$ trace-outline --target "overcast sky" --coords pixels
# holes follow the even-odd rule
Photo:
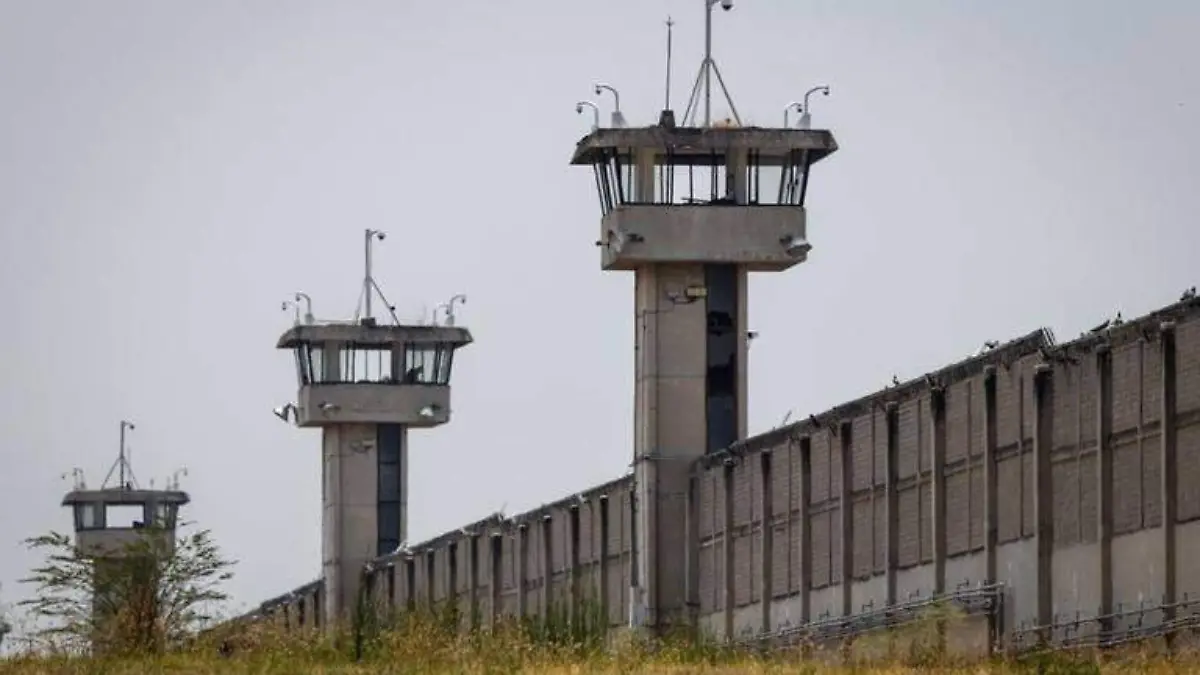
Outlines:
[[[503,507],[511,514],[625,473],[632,454],[632,274],[601,272],[595,242],[599,212],[591,171],[566,162],[591,120],[573,109],[599,79],[617,85],[630,123],[651,124],[662,107],[666,16],[675,17],[674,99],[680,112],[703,53],[701,0],[440,0],[140,1],[0,0],[0,283],[5,303],[0,333],[0,580],[7,603],[29,592],[15,582],[37,561],[17,546],[24,537],[72,527],[60,474],[80,466],[97,486],[117,453],[119,419],[132,419],[135,470],[144,485],[186,465],[187,517],[210,529],[238,565],[232,612],[315,579],[319,572],[319,430],[289,428],[270,413],[296,395],[294,360],[273,346],[292,319],[279,304],[295,290],[312,294],[318,317],[349,317],[361,282],[361,229],[382,228],[391,236],[376,248],[377,278],[405,320],[461,291],[470,297],[458,315],[477,340],[455,358],[453,422],[411,435],[410,534],[423,540]],[[733,11],[715,13],[715,56],[746,124],[779,125],[784,105],[815,84],[830,84],[833,95],[814,100],[814,125],[831,127],[842,149],[813,171],[809,194],[810,261],[784,274],[753,276],[751,295],[750,432],[830,407],[965,356],[989,339],[1006,339],[1045,325],[1067,340],[1119,310],[1129,317],[1173,301],[1200,278],[1200,4],[1192,1],[738,0]]]

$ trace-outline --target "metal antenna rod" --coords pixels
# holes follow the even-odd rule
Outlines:
[[[363,294],[364,292],[364,312],[365,318],[372,318],[371,303],[372,265],[372,259],[371,255],[373,232],[368,227],[365,231],[365,242],[364,253],[365,261],[364,268],[365,270]]]
[[[388,300],[375,280],[372,278],[370,281],[371,287],[377,292],[384,303],[395,325],[399,325],[400,323],[393,306]],[[369,290],[368,292],[368,298],[369,296]]]
[[[118,460],[119,466],[119,482],[122,487],[126,484],[125,475],[126,446],[125,441],[126,421],[122,420],[120,423],[120,443]]]
[[[705,34],[705,56],[696,77],[683,119],[685,126],[693,118],[698,107],[699,96],[703,82],[704,110],[704,126],[708,127],[711,123],[711,76],[715,74],[736,123],[740,126],[741,121],[731,96],[715,61],[712,57],[712,9],[719,2],[727,9],[731,6],[722,0],[704,0],[706,7]]]
[[[373,279],[372,268],[373,259],[372,254],[373,239],[383,240],[387,236],[385,232],[376,229],[366,228],[364,232],[364,276],[360,293],[359,304],[355,311],[354,320],[357,324],[360,317],[359,309],[363,309],[362,319],[373,319],[371,304],[372,298],[372,289],[378,290],[378,286]]]
[[[114,471],[118,472],[120,489],[126,489],[127,485],[132,485],[136,488],[136,481],[128,455],[126,440],[126,430],[133,430],[137,427],[133,423],[122,419],[120,425],[120,447],[117,460],[107,473],[102,484],[102,489],[107,486]]]
[[[664,110],[670,110],[671,77],[672,45],[672,35],[674,22],[669,15],[666,21],[667,31],[666,71],[665,97]]]
[[[712,10],[715,0],[705,0],[706,6],[705,39],[705,55],[703,64],[704,72],[704,94],[705,98],[704,119],[704,126],[709,127],[711,123],[711,81],[710,72],[712,64]]]

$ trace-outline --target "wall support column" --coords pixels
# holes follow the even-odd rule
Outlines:
[[[471,615],[468,624],[474,631],[480,627],[481,619],[479,604],[479,541],[480,537],[478,533],[471,533],[469,540],[468,548],[470,557],[468,568],[470,576],[469,581],[469,606]]]
[[[733,540],[734,512],[734,459],[728,458],[723,468],[723,529],[722,544],[723,562],[722,579],[724,604],[723,609],[724,640],[732,641],[734,634],[734,613],[735,597],[734,593],[735,569],[735,560]]]
[[[998,529],[996,452],[997,440],[997,386],[995,365],[987,365],[984,370],[983,382],[984,392],[983,421],[984,434],[983,441],[984,502],[983,525],[984,537],[985,583],[994,585],[997,581],[997,551]],[[1001,592],[996,606],[988,617],[989,642],[987,647],[989,655],[995,647],[1003,644],[1006,640],[1004,619],[1009,591],[1006,586]]]
[[[436,597],[435,588],[436,573],[435,575],[436,554],[435,550],[431,549],[425,552],[424,557],[426,570],[425,571],[426,599],[430,610],[434,610]]]
[[[571,504],[568,513],[568,541],[569,549],[568,553],[569,595],[569,614],[572,627],[579,627],[582,615],[582,609],[580,579],[580,512],[578,504]]]
[[[1113,613],[1113,560],[1112,553],[1113,521],[1113,458],[1111,442],[1113,400],[1111,351],[1108,344],[1097,345],[1095,353],[1097,397],[1096,406],[1097,500],[1097,538],[1099,553],[1099,576],[1100,592],[1098,613],[1104,618]],[[1099,629],[1103,634],[1113,628],[1109,619],[1105,618],[1100,620]]]
[[[811,622],[811,579],[812,561],[810,511],[811,479],[811,437],[807,436],[800,439],[799,447],[800,477],[797,493],[798,537],[798,547],[799,551],[797,567],[801,622]]]
[[[490,595],[489,610],[489,627],[493,632],[497,629],[502,612],[501,605],[503,578],[503,534],[494,531],[489,538],[489,565],[490,569],[489,580],[489,591]]]
[[[542,516],[540,538],[540,565],[542,573],[542,591],[539,598],[539,613],[543,621],[548,619],[552,604],[553,559],[552,554],[553,539],[552,528],[553,520],[551,514],[547,513]]]
[[[1162,409],[1160,415],[1161,508],[1163,547],[1163,574],[1164,608],[1161,619],[1165,623],[1175,620],[1177,596],[1176,561],[1177,477],[1177,424],[1176,417],[1177,377],[1176,368],[1177,364],[1175,322],[1164,322],[1160,325],[1162,386],[1161,399]],[[1168,649],[1174,646],[1174,633],[1168,633],[1165,637]]]
[[[930,409],[932,425],[930,452],[932,475],[932,526],[934,577],[934,595],[942,595],[946,590],[947,525],[946,488],[945,468],[946,446],[945,391],[940,387],[934,387],[930,393]]]
[[[897,603],[897,580],[896,575],[899,553],[899,513],[897,479],[898,475],[899,431],[899,405],[894,402],[888,402],[885,407],[887,435],[886,443],[885,491],[886,501],[885,548],[886,562],[885,566],[886,604],[891,606]]]
[[[600,534],[599,538],[598,571],[598,600],[605,627],[612,623],[611,618],[609,600],[609,547],[608,549],[610,527],[609,512],[609,500],[607,495],[601,495],[597,501],[592,503],[598,508],[598,514],[594,513],[593,522],[599,522]]]
[[[1053,446],[1053,386],[1052,367],[1044,362],[1034,366],[1033,382],[1034,410],[1033,426],[1034,500],[1035,540],[1036,545],[1037,621],[1039,626],[1049,626],[1052,621],[1052,602],[1053,502],[1050,459]],[[1051,636],[1044,631],[1039,634],[1039,642],[1048,642]]]
[[[459,563],[460,557],[459,553],[462,547],[463,538],[460,537],[446,546],[447,565],[448,569],[447,574],[446,602],[456,621],[456,629],[461,630],[462,621],[458,591],[459,587]]]
[[[930,409],[932,432],[930,442],[930,456],[932,476],[932,514],[933,566],[934,570],[933,589],[934,596],[946,593],[947,518],[945,465],[946,451],[946,421],[945,417],[946,398],[944,389],[940,386],[933,386],[930,392]],[[940,649],[944,649],[946,625],[945,619],[939,619],[936,624],[938,644]]]
[[[698,625],[700,609],[699,586],[699,521],[698,474],[694,471],[687,481],[685,512],[685,575],[686,625],[691,629],[695,629]],[[698,466],[696,471],[703,471]]]
[[[405,588],[405,603],[406,609],[410,612],[415,611],[417,594],[416,589],[416,562],[412,555],[407,555],[404,560],[405,580],[404,584]]]
[[[839,450],[841,457],[841,474],[839,500],[839,520],[838,524],[841,541],[841,555],[838,561],[842,581],[839,601],[841,616],[849,616],[852,612],[853,546],[854,545],[852,487],[853,462],[852,455],[852,424],[847,421],[839,423],[835,430],[839,438]]]
[[[771,630],[771,610],[773,591],[773,530],[772,455],[769,450],[764,450],[759,455],[760,466],[759,481],[760,512],[761,516],[759,573],[760,579],[760,618],[761,630],[764,634]]]
[[[517,614],[518,620],[528,616],[528,571],[529,532],[527,523],[522,522],[518,525],[517,534],[516,559],[515,563],[517,572]]]

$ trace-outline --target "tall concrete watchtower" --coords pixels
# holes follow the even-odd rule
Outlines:
[[[593,167],[601,206],[598,246],[602,270],[635,272],[635,548],[638,557],[631,592],[632,624],[661,629],[691,621],[684,571],[694,562],[694,540],[687,535],[686,497],[692,465],[704,454],[719,451],[746,437],[747,347],[747,277],[750,272],[782,272],[806,260],[811,250],[805,207],[812,165],[838,149],[830,131],[801,128],[742,127],[728,91],[724,92],[734,119],[711,125],[709,82],[714,74],[724,90],[719,71],[708,52],[697,75],[683,125],[676,125],[673,112],[665,109],[654,127],[596,128],[578,142],[570,163]],[[695,126],[685,124],[697,112],[701,89],[704,93],[704,122]],[[711,34],[711,11],[720,0],[706,0],[706,30]]]
[[[120,423],[120,452],[99,489],[87,489],[80,469],[74,469],[75,487],[63,499],[62,504],[73,510],[76,548],[94,560],[93,604],[96,626],[121,608],[121,603],[132,601],[139,596],[146,599],[142,606],[157,612],[155,601],[158,581],[153,574],[154,564],[139,564],[139,559],[174,552],[178,510],[190,501],[188,494],[178,489],[178,479],[174,478],[161,490],[142,488],[135,477],[127,449],[126,436],[136,425],[123,419]],[[105,589],[122,588],[129,590],[114,597],[105,597]],[[152,614],[140,617],[144,621],[154,621]],[[157,539],[146,539],[149,534]]]
[[[281,336],[276,347],[295,352],[299,390],[297,403],[276,411],[281,418],[293,418],[300,427],[319,427],[322,431],[322,517],[324,598],[322,603],[326,625],[348,617],[358,597],[362,571],[369,560],[394,552],[407,540],[408,429],[440,426],[451,419],[450,377],[455,350],[473,341],[468,329],[454,326],[454,304],[466,297],[457,295],[447,304],[444,325],[431,324],[402,326],[388,305],[393,325],[379,324],[370,312],[373,293],[388,304],[371,274],[371,245],[384,233],[366,229],[366,271],[359,311],[351,321],[317,321],[309,311]]]

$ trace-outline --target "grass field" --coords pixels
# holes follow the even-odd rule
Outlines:
[[[258,626],[206,640],[186,650],[154,657],[94,658],[59,656],[19,656],[0,663],[0,675],[109,673],[119,675],[149,673],[247,674],[372,673],[771,673],[954,673],[1038,673],[1044,675],[1105,673],[1200,673],[1200,658],[1178,655],[1171,659],[1136,649],[1103,657],[1043,655],[1016,660],[967,661],[939,655],[918,640],[903,637],[905,648],[894,647],[883,661],[848,661],[837,651],[789,649],[764,655],[696,641],[641,642],[627,641],[617,644],[595,639],[546,639],[512,625],[493,633],[459,635],[435,622],[409,621],[356,642],[351,634],[326,635],[287,633],[271,627]],[[870,637],[898,645],[895,635]],[[223,640],[236,645],[223,654],[220,645]]]

